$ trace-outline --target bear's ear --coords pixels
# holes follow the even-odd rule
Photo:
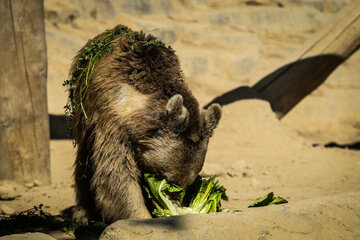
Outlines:
[[[173,131],[177,133],[184,131],[188,126],[189,124],[189,115],[188,111],[183,105],[183,98],[181,95],[177,94],[170,98],[166,106],[166,109],[165,114],[167,118],[168,124]]]
[[[214,129],[216,128],[221,118],[222,114],[222,110],[220,105],[218,104],[213,104],[205,110],[203,110],[202,114],[204,122],[206,132],[209,137],[211,137],[213,134]]]

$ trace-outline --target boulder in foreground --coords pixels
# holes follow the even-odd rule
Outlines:
[[[130,239],[221,239],[227,240],[230,239],[360,239],[360,205],[358,204],[360,199],[360,193],[348,193],[344,194],[307,200],[292,204],[281,205],[252,209],[246,209],[246,211],[235,214],[233,213],[216,213],[176,216],[156,219],[140,220],[120,220],[107,227],[100,238],[101,240]]]
[[[43,233],[25,233],[23,234],[14,234],[1,237],[0,238],[2,240],[54,240],[56,239],[52,237]]]

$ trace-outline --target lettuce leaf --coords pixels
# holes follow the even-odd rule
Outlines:
[[[159,181],[155,177],[155,175],[146,173],[144,175],[145,182],[148,184],[144,186],[149,198],[153,201],[154,209],[153,214],[158,217],[177,215],[179,215],[178,210],[178,206],[174,205],[170,200],[168,194],[171,193],[178,193],[184,195],[183,189],[174,184],[170,184],[164,179]]]
[[[193,184],[186,189],[186,192],[181,188],[174,184],[167,183],[165,179],[159,180],[152,174],[145,173],[144,176],[146,184],[144,187],[155,208],[152,213],[155,217],[160,217],[177,215],[201,213],[217,212],[222,211],[220,201],[221,199],[228,200],[226,193],[225,194],[226,189],[218,184],[218,181],[215,182],[215,176],[210,177],[208,180],[204,179],[203,181],[199,175],[196,179]],[[176,193],[183,195],[182,207],[178,206],[170,201],[169,194]]]
[[[202,180],[200,176],[197,177],[194,183],[190,186],[186,192],[185,196],[190,196],[191,198],[190,202],[183,201],[183,205],[190,207],[194,213],[203,213],[216,212],[221,211],[221,207],[220,202],[221,199],[228,200],[226,193],[225,194],[226,189],[218,184],[218,181],[215,182],[215,174],[207,180],[206,179]]]
[[[274,193],[272,192],[269,193],[263,197],[258,199],[252,204],[248,207],[259,207],[272,205],[279,204],[287,203],[288,201],[285,199],[279,196],[278,197],[274,197]]]

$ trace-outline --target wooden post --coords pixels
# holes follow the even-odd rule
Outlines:
[[[264,78],[252,87],[256,91],[265,99],[270,102],[272,108],[279,118],[283,117],[290,110],[299,102],[325,81],[325,80],[342,62],[351,56],[360,46],[360,1],[354,0],[336,15],[316,36],[306,43],[302,49],[286,61],[288,64],[280,68]]]
[[[43,0],[0,0],[0,7],[0,121],[0,180],[7,179],[23,183],[38,180],[45,184],[50,184],[49,133],[49,122],[47,108],[47,97],[46,88],[47,66]]]

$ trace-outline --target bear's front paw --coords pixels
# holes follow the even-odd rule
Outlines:
[[[88,225],[89,219],[87,215],[85,210],[80,206],[75,206],[72,211],[73,212],[72,219],[74,222],[83,225]]]

